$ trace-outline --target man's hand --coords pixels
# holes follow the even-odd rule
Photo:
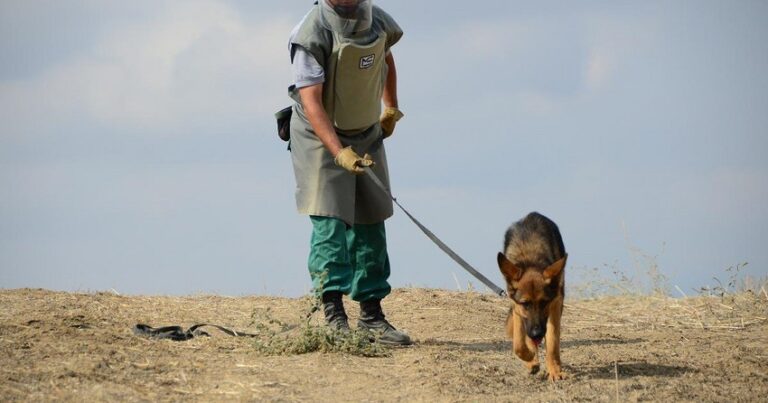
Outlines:
[[[392,107],[386,107],[380,119],[381,128],[384,134],[384,138],[387,138],[393,134],[395,128],[396,122],[400,120],[404,115],[399,109]]]
[[[364,157],[360,157],[350,146],[344,148],[338,153],[334,159],[334,162],[348,171],[354,174],[359,175],[364,173],[364,168],[372,166],[375,164],[370,155],[366,153]]]

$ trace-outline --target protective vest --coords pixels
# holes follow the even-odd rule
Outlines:
[[[345,41],[334,34],[334,49],[328,63],[329,69],[326,73],[323,104],[330,119],[334,126],[344,131],[353,131],[367,128],[377,122],[381,113],[381,98],[388,68],[384,62],[384,52],[386,37],[386,33],[382,33],[377,40],[367,45],[361,45],[354,41]]]
[[[385,60],[386,52],[402,35],[402,31],[392,18],[378,8],[374,6],[374,17],[371,29],[351,37],[343,37],[324,28],[320,22],[317,6],[307,16],[292,43],[301,46],[312,54],[325,71],[325,80],[323,90],[323,105],[333,125],[342,133],[351,134],[364,130],[377,122],[381,113],[381,98],[388,70]],[[291,97],[300,104],[300,98],[296,89],[291,89]]]

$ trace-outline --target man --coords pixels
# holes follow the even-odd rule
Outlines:
[[[393,327],[385,318],[380,301],[392,291],[389,283],[390,265],[387,251],[384,221],[393,214],[392,200],[363,173],[370,168],[389,187],[388,171],[383,139],[393,134],[396,122],[404,115],[398,110],[395,61],[389,49],[402,37],[402,30],[390,16],[367,0],[319,0],[292,32],[289,44],[295,84],[288,90],[295,102],[290,125],[290,146],[297,185],[296,198],[299,212],[310,216],[313,228],[309,258],[309,271],[316,291],[321,294],[326,321],[332,329],[346,332],[350,329],[342,300],[343,293],[361,304],[358,328],[373,331],[382,344],[411,345],[409,336]]]

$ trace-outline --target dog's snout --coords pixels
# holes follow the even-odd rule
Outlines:
[[[528,336],[532,339],[540,339],[544,337],[546,330],[547,329],[542,326],[532,326],[530,330]]]

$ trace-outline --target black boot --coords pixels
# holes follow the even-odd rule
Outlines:
[[[361,314],[358,323],[358,328],[362,330],[367,330],[373,332],[376,336],[377,341],[383,344],[396,345],[409,345],[413,343],[407,334],[399,331],[387,321],[381,307],[380,300],[360,301]]]
[[[348,322],[348,318],[345,312],[342,299],[342,293],[338,291],[324,292],[322,296],[323,308],[327,324],[330,329],[347,333],[350,329]]]

